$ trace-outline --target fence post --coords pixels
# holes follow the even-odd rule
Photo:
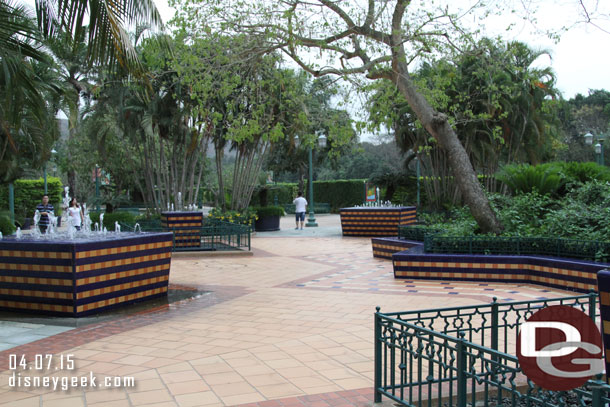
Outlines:
[[[377,403],[381,402],[381,398],[382,394],[379,390],[381,386],[382,382],[382,350],[381,339],[382,331],[381,326],[380,307],[376,306],[376,311],[374,315],[375,326],[374,327],[374,402]]]
[[[498,343],[499,339],[498,334],[499,314],[498,316],[499,305],[497,302],[497,297],[493,297],[493,300],[491,306],[491,349],[498,351]],[[497,360],[497,355],[493,357]]]
[[[467,358],[465,342],[464,337],[464,332],[458,332],[459,338],[457,342],[457,407],[466,407],[467,403],[467,378],[466,374],[467,364]]]
[[[591,397],[592,401],[592,407],[603,407],[602,398],[602,386],[605,386],[605,382],[601,381],[601,375],[599,375],[594,382],[594,383],[591,387],[592,393]]]
[[[589,293],[589,315],[593,322],[596,322],[596,305],[597,295],[598,294],[593,291]]]

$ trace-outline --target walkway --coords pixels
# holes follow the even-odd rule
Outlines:
[[[451,283],[394,280],[391,262],[372,258],[370,238],[341,238],[338,215],[318,216],[319,229],[294,230],[293,217],[282,218],[282,232],[256,233],[252,241],[254,257],[182,257],[172,260],[171,281],[172,288],[205,292],[198,297],[111,320],[103,320],[0,352],[0,367],[8,369],[10,355],[25,355],[28,361],[35,362],[35,355],[53,355],[50,368],[18,370],[20,377],[49,377],[51,388],[53,378],[81,376],[97,378],[97,387],[74,388],[69,391],[9,386],[10,370],[0,374],[0,406],[89,407],[154,406],[296,406],[325,407],[370,406],[372,402],[373,354],[373,313],[376,305],[389,311],[488,303],[494,296],[503,301],[561,296],[567,293],[534,286]],[[105,377],[135,377],[136,387],[101,389]],[[62,356],[73,355],[76,367],[72,370],[58,368]]]

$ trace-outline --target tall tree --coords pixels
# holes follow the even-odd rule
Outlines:
[[[456,130],[477,172],[485,176],[487,190],[493,190],[497,187],[492,176],[502,164],[517,162],[539,163],[551,156],[552,144],[558,140],[559,122],[556,118],[555,111],[549,108],[557,94],[554,85],[554,76],[550,68],[538,68],[531,66],[543,52],[532,50],[523,43],[515,42],[506,43],[484,39],[468,50],[448,59],[444,59],[425,64],[413,75],[415,81],[425,89],[434,89],[426,95],[437,109],[450,112],[452,125]],[[418,153],[428,178],[425,184],[431,202],[438,206],[448,203],[456,204],[460,199],[445,152],[439,148],[435,140],[430,140],[426,131],[419,126],[416,117],[402,96],[394,87],[379,83],[369,87],[370,93],[368,107],[371,122],[375,128],[381,125],[393,129],[398,145],[405,151],[414,151]]]
[[[125,26],[146,24],[153,28],[162,28],[162,20],[153,0],[53,0],[36,0],[36,9],[39,27],[45,37],[54,37],[58,32],[71,33],[76,45],[83,38],[88,37],[87,60],[90,65],[104,65],[111,70],[119,65],[125,68],[132,68],[140,66],[138,55]]]
[[[448,161],[465,201],[483,232],[500,232],[502,227],[491,208],[465,150],[449,120],[447,115],[435,109],[424,96],[410,75],[409,64],[425,53],[440,52],[461,43],[468,31],[460,26],[459,15],[449,12],[449,5],[440,5],[437,9],[427,3],[416,3],[409,0],[369,0],[364,8],[360,2],[327,0],[288,0],[280,2],[257,1],[253,2],[216,0],[199,3],[183,0],[176,0],[173,4],[179,6],[176,22],[183,23],[194,32],[204,33],[215,30],[246,33],[250,36],[262,36],[267,42],[266,49],[280,49],[304,69],[316,76],[331,75],[349,76],[363,75],[370,79],[384,79],[390,81],[401,93],[425,129],[431,134],[446,153]],[[330,56],[327,61],[312,57],[312,52]]]

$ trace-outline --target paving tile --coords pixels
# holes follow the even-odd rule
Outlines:
[[[174,401],[172,397],[166,390],[151,390],[153,391],[148,391],[132,393],[129,394],[129,398],[132,404],[135,406],[152,404],[153,403]]]
[[[86,389],[79,393],[53,393],[41,388],[29,393],[13,391],[0,393],[0,402],[40,405],[40,401],[80,400],[89,406],[197,406],[228,406],[242,404],[259,407],[341,407],[370,405],[373,368],[372,315],[376,305],[391,311],[489,303],[492,296],[522,300],[565,295],[563,291],[525,285],[495,284],[494,291],[486,291],[487,286],[469,283],[451,283],[452,290],[461,294],[447,299],[447,285],[440,282],[394,280],[391,262],[372,258],[370,239],[343,238],[338,234],[315,236],[311,230],[290,238],[259,234],[253,238],[254,256],[246,258],[172,258],[171,284],[209,292],[198,298],[161,306],[144,312],[62,332],[60,328],[48,328],[45,333],[53,335],[27,344],[9,344],[0,336],[0,366],[7,366],[8,354],[71,353],[77,357],[77,370],[72,374],[127,375],[136,378],[137,387],[112,390]],[[5,324],[0,320],[0,334],[5,326],[14,328],[13,334],[25,337],[32,331],[45,332],[45,326],[27,323]],[[338,216],[321,216],[319,232],[325,230],[324,222],[338,230]]]
[[[202,392],[191,394],[178,395],[175,397],[176,401],[180,407],[203,406],[217,405],[221,403],[219,398],[211,390]]]

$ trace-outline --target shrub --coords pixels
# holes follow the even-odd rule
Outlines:
[[[129,212],[114,212],[110,213],[105,213],[103,218],[104,226],[109,231],[115,231],[115,222],[118,222],[122,224],[127,224],[131,225],[136,223],[136,216]],[[100,212],[89,212],[89,217],[91,218],[92,224],[99,223]],[[101,224],[99,228],[102,228]]]
[[[14,193],[15,215],[16,219],[27,218],[32,218],[36,207],[41,201],[44,191],[44,181],[42,178],[37,180],[23,179],[19,179],[14,182]],[[61,208],[63,187],[59,178],[53,177],[47,177],[47,188],[49,197],[49,201],[54,207],[56,216],[61,215]],[[0,188],[0,207],[8,208],[8,185],[2,185]]]
[[[0,211],[0,231],[5,236],[13,234],[16,230],[16,229],[15,225],[11,221],[11,216],[10,212],[6,211],[2,211],[1,213]]]
[[[355,180],[345,180],[313,181],[314,191],[314,202],[325,203],[329,203],[332,212],[338,212],[340,208],[353,206],[362,204],[365,199],[365,179],[357,179]],[[304,192],[308,191],[306,184]]]
[[[207,220],[210,221],[220,221],[233,223],[237,224],[252,225],[257,218],[256,212],[252,208],[248,208],[243,211],[226,211],[224,212],[217,208],[214,208],[209,212]]]
[[[284,215],[284,211],[283,207],[277,206],[267,206],[263,207],[257,207],[252,209],[256,212],[258,218],[265,217],[278,216],[282,216]]]
[[[542,195],[551,194],[556,194],[559,189],[565,182],[563,176],[558,172],[556,168],[540,166],[532,166],[528,164],[510,165],[505,166],[496,174],[496,178],[508,186],[511,191],[514,195],[536,191]]]
[[[298,183],[278,183],[276,184],[262,186],[255,190],[251,200],[250,205],[255,206],[263,206],[275,204],[275,198],[277,195],[277,204],[287,204],[292,203],[298,191]]]

